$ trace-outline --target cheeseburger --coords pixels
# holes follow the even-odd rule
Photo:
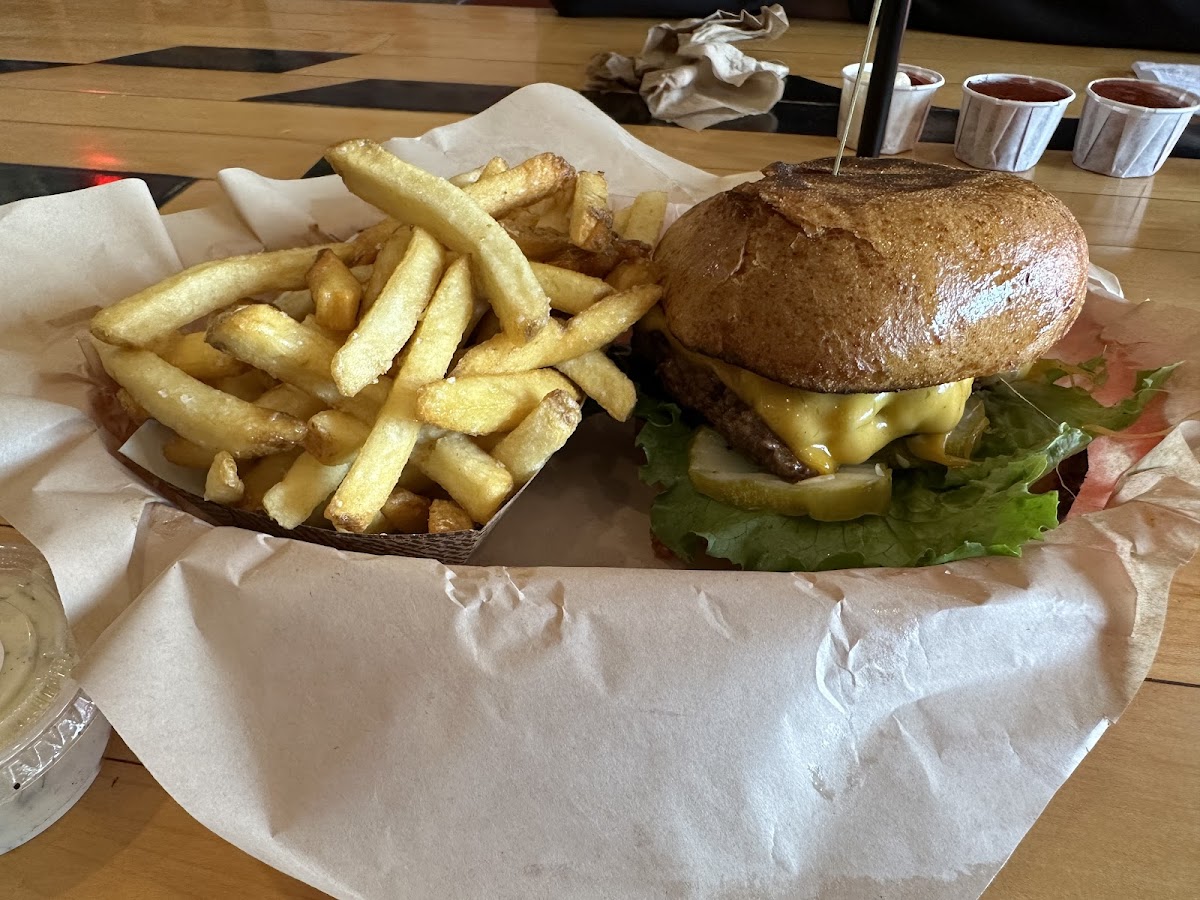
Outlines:
[[[1086,294],[1088,257],[1085,234],[1064,203],[1031,182],[1008,174],[893,159],[846,159],[835,177],[831,159],[769,166],[762,177],[699,203],[670,226],[654,254],[665,286],[662,301],[639,326],[633,347],[643,363],[641,444],[648,457],[645,478],[663,488],[651,516],[657,536],[678,556],[719,555],[751,568],[819,568],[833,565],[916,564],[990,552],[1009,552],[1057,521],[1056,497],[1035,498],[1029,484],[1088,442],[1078,424],[1032,405],[1022,388],[1032,366],[1063,336],[1079,314]],[[1017,483],[996,475],[997,459],[1023,469]],[[1024,416],[1052,418],[1051,426],[1024,428]],[[1020,438],[1000,433],[1020,418]]]

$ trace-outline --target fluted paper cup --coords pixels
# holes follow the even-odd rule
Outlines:
[[[897,85],[893,92],[881,153],[885,155],[899,154],[913,149],[921,134],[936,92],[946,81],[937,71],[913,65],[900,64],[898,70],[910,79],[910,83]],[[839,111],[838,130],[839,136],[844,128],[859,64],[852,64],[842,68],[843,84]],[[857,149],[862,113],[872,64],[866,64],[859,100],[852,117],[847,147]]]
[[[1096,79],[1088,84],[1073,151],[1073,162],[1081,168],[1115,177],[1143,177],[1155,174],[1169,155],[1194,114],[1200,111],[1200,95],[1180,87],[1128,78]]]
[[[1054,81],[1015,74],[997,73],[972,76],[964,82],[962,103],[956,131],[955,154],[958,159],[976,168],[1014,172],[1026,171],[1036,164],[1044,152],[1067,106],[1076,96],[1070,88]],[[1014,99],[992,96],[983,91],[998,91],[1002,88],[1014,96],[1043,97],[1047,99]]]

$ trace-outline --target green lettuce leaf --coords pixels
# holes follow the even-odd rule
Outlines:
[[[1020,556],[1021,546],[1057,525],[1058,493],[1031,493],[1030,486],[1090,443],[1089,425],[1118,430],[1129,426],[1159,390],[1173,367],[1150,372],[1139,373],[1137,391],[1113,407],[1103,407],[1081,388],[1057,386],[1049,380],[1052,370],[1040,379],[995,383],[980,390],[991,423],[974,461],[962,469],[927,467],[893,471],[893,500],[888,514],[834,523],[737,508],[711,499],[696,491],[687,475],[687,453],[693,430],[678,407],[642,389],[637,414],[644,423],[637,440],[647,456],[641,479],[664,488],[651,509],[652,530],[666,546],[687,563],[704,553],[752,570],[791,571],[880,566],[920,566],[985,555]]]

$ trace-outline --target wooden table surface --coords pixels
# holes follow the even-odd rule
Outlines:
[[[219,194],[214,178],[223,167],[244,166],[274,177],[300,177],[317,162],[326,146],[343,138],[412,136],[486,107],[508,88],[542,80],[582,88],[586,61],[598,50],[637,51],[650,21],[564,20],[545,10],[322,0],[240,0],[186,4],[170,0],[0,0],[0,201],[86,186],[128,174],[145,175],[165,212],[207,205]],[[1200,564],[1192,563],[1175,582],[1160,650],[1147,681],[1120,722],[1110,729],[1061,790],[985,895],[989,898],[1195,898],[1200,892]],[[0,896],[11,898],[317,897],[322,894],[261,864],[202,828],[163,791],[118,737],[113,739],[99,777],[76,808],[31,843],[0,858]],[[1154,179],[1115,180],[1074,168],[1067,150],[1049,151],[1031,176],[1065,201],[1086,229],[1094,262],[1119,274],[1128,296],[1200,305],[1200,160],[1172,158]],[[1200,57],[1160,52],[1041,46],[914,32],[907,36],[904,59],[937,69],[947,78],[935,104],[956,108],[961,80],[974,72],[1017,71],[1061,80],[1079,92],[1092,77],[1127,74],[1139,58],[1200,62]],[[800,134],[714,130],[698,133],[656,125],[630,125],[637,137],[688,162],[723,174],[751,170],[773,161],[831,155],[837,144],[819,131],[820,109],[795,103],[777,125]],[[840,68],[858,56],[864,29],[850,24],[799,22],[779,41],[750,52],[787,63],[795,76],[837,86]],[[935,142],[919,145],[916,157],[953,164],[952,146]]]

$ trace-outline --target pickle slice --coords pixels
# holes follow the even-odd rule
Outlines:
[[[746,509],[770,511],[792,516],[808,516],[819,521],[847,521],[871,514],[880,516],[887,511],[891,496],[891,471],[881,466],[865,465],[843,467],[836,474],[817,476],[793,484],[763,471],[727,445],[723,437],[710,428],[700,428],[694,437],[689,452],[689,477],[696,490],[713,499]]]

